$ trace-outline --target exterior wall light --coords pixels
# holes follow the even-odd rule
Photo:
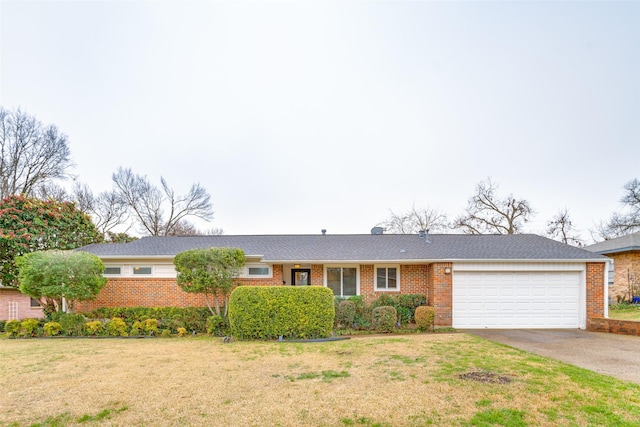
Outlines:
[[[446,274],[451,274],[451,267],[445,267],[444,272]]]

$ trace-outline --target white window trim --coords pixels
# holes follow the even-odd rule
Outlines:
[[[374,276],[374,291],[379,292],[400,292],[401,282],[401,270],[399,264],[378,264],[374,266],[373,274]],[[378,287],[378,282],[377,269],[380,268],[396,268],[396,284],[397,284],[396,288],[388,288],[386,287],[382,288]]]
[[[330,268],[356,268],[356,296],[361,296],[360,270],[360,266],[357,264],[325,264],[324,266],[323,283],[324,287],[328,287],[327,278],[328,280],[327,269]]]
[[[105,265],[105,273],[104,271],[103,275],[109,277],[114,277],[123,276],[124,274],[124,266],[120,265]],[[120,268],[120,273],[107,273],[106,270],[108,268]]]
[[[152,265],[145,264],[142,264],[138,265],[132,265],[131,268],[131,273],[132,277],[150,277],[154,275],[154,266]],[[150,268],[150,273],[140,273],[136,274],[135,271],[136,268]]]
[[[273,268],[270,264],[254,263],[249,263],[244,266],[240,275],[239,278],[255,279],[264,278],[273,278]],[[268,268],[268,274],[264,274],[258,275],[254,274],[250,275],[249,272],[249,268]]]

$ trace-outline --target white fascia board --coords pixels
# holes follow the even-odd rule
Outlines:
[[[335,264],[376,264],[380,263],[411,264],[425,264],[443,262],[453,263],[457,262],[476,263],[568,263],[588,263],[595,262],[608,263],[607,259],[598,258],[600,259],[387,259],[365,260],[306,260],[302,259],[290,260],[263,260],[263,262],[273,264],[289,264],[293,263],[324,264],[330,263]]]

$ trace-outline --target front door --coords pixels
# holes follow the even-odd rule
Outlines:
[[[291,272],[292,277],[291,282],[293,286],[310,285],[310,281],[311,269],[292,269]]]

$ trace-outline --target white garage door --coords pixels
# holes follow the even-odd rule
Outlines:
[[[559,271],[557,272],[454,272],[452,301],[453,326],[457,328],[578,328],[580,319],[580,294],[579,290],[580,273],[574,272]]]

